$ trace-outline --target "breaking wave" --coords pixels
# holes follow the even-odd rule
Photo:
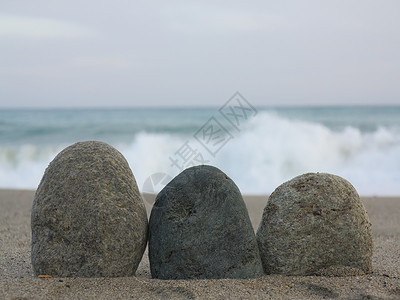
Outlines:
[[[400,132],[398,127],[378,126],[374,130],[364,131],[352,126],[345,126],[340,129],[332,129],[320,123],[284,117],[272,112],[262,111],[254,118],[232,134],[232,138],[213,156],[192,135],[170,132],[150,132],[143,130],[123,140],[110,142],[127,158],[140,188],[150,176],[157,173],[164,173],[173,177],[179,173],[180,169],[172,164],[172,160],[179,158],[179,148],[189,144],[194,153],[201,154],[207,163],[218,167],[234,180],[244,194],[269,194],[282,183],[298,175],[308,172],[329,172],[343,177],[352,183],[361,195],[400,195]],[[0,188],[17,188],[36,189],[47,165],[67,144],[48,145],[40,146],[32,144],[0,146]]]

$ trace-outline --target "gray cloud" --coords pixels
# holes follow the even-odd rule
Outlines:
[[[23,38],[37,38],[41,39],[52,38],[83,38],[96,36],[96,32],[87,28],[70,23],[46,18],[25,17],[25,16],[12,15],[0,14],[0,37]]]
[[[400,20],[397,15],[400,5],[399,1],[279,1],[275,2],[255,1],[247,3],[240,1],[120,1],[112,2],[94,1],[57,3],[49,0],[27,2],[22,6],[14,1],[6,1],[0,4],[0,107],[43,106],[100,106],[217,105],[228,98],[234,91],[239,90],[256,105],[329,104],[400,104],[400,88],[397,81],[400,76]]]

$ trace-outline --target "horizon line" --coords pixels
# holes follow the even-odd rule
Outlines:
[[[159,106],[147,105],[138,105],[104,106],[98,105],[100,106],[37,106],[39,107],[28,106],[0,107],[0,110],[4,111],[9,110],[108,110],[131,109],[158,109],[162,110],[177,109],[187,110],[194,109],[213,109],[221,107],[221,105],[163,105]],[[360,104],[355,104],[291,104],[269,105],[252,105],[258,109],[290,108],[346,108],[369,107],[400,107],[400,103],[398,104],[389,103],[377,104]]]

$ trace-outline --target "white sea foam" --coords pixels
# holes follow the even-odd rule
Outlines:
[[[170,158],[174,158],[175,153],[185,142],[189,142],[192,148],[209,160],[208,164],[217,166],[232,178],[244,194],[270,194],[278,185],[298,175],[308,172],[328,172],[344,177],[352,183],[361,195],[400,195],[400,132],[395,128],[379,127],[376,131],[362,132],[357,128],[348,126],[338,132],[320,124],[303,121],[290,120],[269,112],[261,112],[250,122],[240,128],[240,132],[232,132],[234,137],[213,157],[191,136],[185,136],[169,133],[153,133],[141,132],[136,134],[131,141],[119,142],[113,144],[127,159],[134,173],[140,189],[147,178],[155,173],[161,172],[174,176],[181,171],[172,164]],[[39,183],[44,171],[48,164],[65,145],[41,147],[28,145],[21,147],[0,147],[0,188],[26,188],[35,189]]]
[[[342,131],[335,132],[319,124],[296,121],[290,121],[268,113],[264,113],[256,118],[253,123],[243,130],[242,134],[228,145],[217,158],[217,165],[223,169],[237,182],[243,193],[270,193],[280,184],[300,174],[308,172],[327,172],[339,175],[347,179],[356,187],[360,194],[367,195],[375,194],[382,195],[400,195],[399,181],[400,173],[400,134],[381,127],[377,131],[370,133],[361,133],[357,128],[347,127]]]

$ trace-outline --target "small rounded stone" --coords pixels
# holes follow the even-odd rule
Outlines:
[[[294,178],[278,187],[269,198],[262,217],[256,236],[264,269],[267,274],[306,275],[324,275],[329,276],[358,275],[372,272],[372,259],[373,243],[370,223],[365,209],[354,187],[347,181],[339,176],[323,173],[308,173]]]
[[[165,186],[163,190],[158,194],[150,216],[149,227],[149,258],[152,277],[162,279],[236,278],[251,278],[260,276],[264,273],[253,228],[249,219],[248,212],[239,190],[232,180],[220,170],[211,166],[203,165],[186,169]]]
[[[125,158],[114,148],[107,144],[100,142],[91,141],[77,143],[66,148],[55,157],[46,170],[35,195],[31,217],[32,237],[32,245],[31,258],[35,275],[49,275],[63,277],[109,277],[130,276],[134,275],[145,249],[147,238],[147,218],[145,208],[134,177]]]

